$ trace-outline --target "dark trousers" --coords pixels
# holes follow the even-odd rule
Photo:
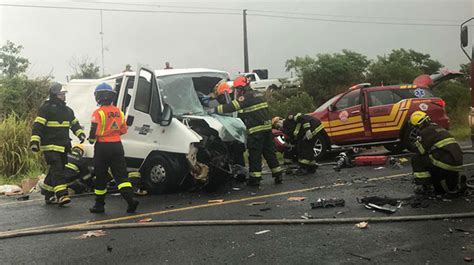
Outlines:
[[[433,185],[433,187],[437,193],[456,193],[461,187],[459,186],[460,182],[460,176],[458,171],[452,171],[440,168],[433,165],[428,155],[421,155],[417,154],[412,157],[411,162],[416,184],[419,185]]]
[[[110,169],[121,193],[131,193],[131,188],[132,186],[128,179],[128,175],[124,153],[124,150],[121,142],[96,142],[94,149],[94,169],[96,177],[95,188],[95,194],[101,198],[106,194],[107,183],[110,179],[108,171]]]
[[[48,173],[44,181],[47,186],[51,187],[51,190],[45,191],[44,194],[47,199],[55,195],[59,198],[68,194],[66,183],[65,172],[65,165],[67,162],[67,153],[64,153],[52,151],[45,151],[43,153],[45,160],[49,167]]]
[[[247,147],[249,155],[249,169],[251,176],[258,178],[262,176],[262,154],[265,159],[272,172],[272,175],[278,174],[282,172],[282,170],[277,159],[271,131],[264,131],[248,135],[247,140]]]
[[[317,168],[316,161],[313,149],[316,141],[316,137],[311,138],[313,139],[308,140],[304,138],[298,141],[297,148],[297,153],[298,163],[301,167],[312,171],[316,169]]]

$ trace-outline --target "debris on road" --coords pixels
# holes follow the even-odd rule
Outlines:
[[[248,258],[251,258],[255,256],[255,254],[253,253],[249,255]]]
[[[263,230],[261,231],[255,232],[255,235],[259,235],[267,233],[271,231],[272,230]]]
[[[376,170],[380,170],[386,168],[382,166],[379,167],[373,169]]]
[[[102,230],[93,230],[91,231],[86,232],[88,233],[82,234],[81,236],[74,238],[77,239],[85,239],[95,237],[99,237],[107,235],[106,231]]]
[[[24,195],[19,197],[18,196],[17,201],[25,201],[29,200],[29,195]]]
[[[224,199],[217,199],[213,200],[208,200],[208,203],[220,203],[224,202]]]
[[[312,209],[321,208],[344,207],[345,205],[345,200],[343,199],[333,198],[329,199],[321,198],[317,198],[319,199],[315,202],[310,203]]]
[[[469,256],[465,256],[467,257],[464,257],[464,261],[468,262],[472,262],[473,258]]]
[[[39,177],[35,177],[37,178],[26,179],[22,180],[21,185],[23,193],[29,193],[33,191],[36,187],[36,186],[40,179]]]
[[[250,217],[263,217],[263,215],[255,214],[249,214]]]
[[[401,251],[406,252],[411,252],[411,249],[405,249],[396,247],[392,250],[395,252]]]
[[[252,202],[246,205],[249,206],[264,205],[268,203],[265,201],[255,201],[257,202]]]
[[[370,196],[368,197],[363,197],[362,199],[356,198],[358,203],[359,203],[363,204],[365,208],[372,210],[376,210],[381,211],[387,213],[394,213],[401,207],[402,203],[402,202],[396,199],[386,197]]]
[[[305,197],[290,197],[286,200],[291,201],[297,201],[295,202],[303,201],[307,198]]]
[[[265,207],[267,208],[261,208],[260,211],[262,211],[262,212],[271,210],[271,208],[269,207]]]
[[[22,194],[22,188],[16,185],[0,185],[0,195],[4,194],[8,196],[14,195],[18,195]]]
[[[107,245],[107,250],[108,252],[112,252],[113,248],[111,246]]]
[[[232,190],[237,191],[242,190],[240,188],[236,187],[232,187]]]
[[[352,253],[347,253],[350,255],[363,259],[370,261],[371,261],[371,259],[367,257],[360,255]]]
[[[315,218],[314,217],[306,212],[305,211],[304,215],[301,216],[301,218],[307,220]]]
[[[145,218],[140,220],[139,219],[138,223],[143,223],[150,222],[154,219],[150,218]]]
[[[356,226],[356,227],[360,229],[364,229],[368,228],[368,222],[361,222],[354,225]]]

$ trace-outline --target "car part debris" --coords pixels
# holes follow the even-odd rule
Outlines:
[[[301,216],[301,218],[306,220],[313,219],[313,216],[311,215],[306,212],[305,211],[304,215]]]
[[[99,237],[107,235],[106,231],[102,230],[93,230],[91,231],[86,232],[88,233],[82,234],[81,236],[74,238],[77,239],[85,239],[95,237]]]
[[[368,228],[368,224],[369,226],[368,222],[364,222],[366,221],[355,224],[356,227],[360,229],[364,229]]]
[[[16,185],[0,185],[0,194],[4,194],[6,195],[10,194],[15,195],[21,194],[22,190],[21,187],[20,187]]]
[[[260,231],[254,233],[257,235],[264,234],[269,232],[272,230],[264,230]]]
[[[261,208],[260,211],[262,211],[262,212],[271,210],[271,208],[269,207],[265,208]]]
[[[17,201],[25,201],[29,200],[29,195],[24,195],[19,197],[18,196]]]
[[[370,196],[369,197],[365,197],[361,199],[357,198],[356,198],[358,203],[363,204],[365,208],[372,210],[376,210],[381,211],[387,213],[395,213],[402,205],[402,201],[400,200],[395,199],[386,197]]]
[[[360,255],[352,253],[348,253],[348,254],[353,256],[356,257],[370,261],[371,261],[371,259],[367,257]]]
[[[290,197],[287,199],[288,201],[297,202],[304,201],[306,198],[307,197]]]
[[[394,213],[401,207],[401,203],[400,202],[399,206],[394,206],[386,205],[382,206],[370,203],[366,204],[364,204],[364,207],[371,210],[378,210],[384,212],[390,213]]]
[[[150,222],[154,219],[150,218],[145,218],[140,220],[139,219],[138,223],[143,223]]]
[[[208,203],[220,203],[224,202],[224,199],[217,199],[213,200],[208,200]]]
[[[255,201],[257,202],[252,202],[246,205],[248,206],[263,205],[267,204],[267,202],[265,201]]]
[[[321,208],[344,207],[345,205],[345,200],[343,199],[334,198],[328,199],[320,198],[315,202],[310,203],[312,209]]]

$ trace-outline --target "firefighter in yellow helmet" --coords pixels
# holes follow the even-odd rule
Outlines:
[[[431,121],[430,117],[425,112],[419,111],[415,111],[410,118],[410,124],[419,129],[419,135],[415,144],[417,148],[417,153],[411,160],[415,183],[418,187],[414,192],[424,194],[432,191],[434,187],[434,192],[438,194],[459,194],[465,190],[466,177],[458,175],[462,168],[463,160],[462,151],[459,145],[449,132]]]

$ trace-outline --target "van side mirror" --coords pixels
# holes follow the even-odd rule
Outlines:
[[[164,108],[161,114],[160,120],[159,124],[162,126],[169,126],[171,123],[173,116],[172,108],[167,104],[164,104]]]
[[[463,26],[461,30],[461,37],[460,35],[461,41],[461,46],[463,47],[467,47],[468,43],[468,28],[467,26]]]

